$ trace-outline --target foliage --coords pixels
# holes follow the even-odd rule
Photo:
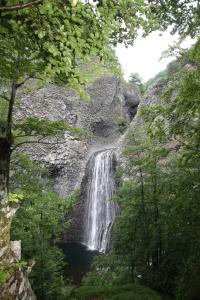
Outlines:
[[[0,267],[0,285],[4,284],[9,278],[10,277],[10,273],[7,271],[1,266]]]
[[[140,1],[134,3],[130,0],[114,2],[115,1],[93,1],[97,3],[83,3],[79,1],[76,7],[72,8],[71,5],[60,0],[56,0],[52,2],[44,1],[38,6],[11,13],[1,13],[1,46],[0,50],[1,54],[4,58],[0,77],[4,78],[5,76],[9,79],[15,77],[19,78],[27,74],[43,73],[45,77],[57,76],[62,80],[70,81],[71,86],[75,87],[82,80],[79,76],[79,70],[75,58],[87,60],[94,56],[98,56],[106,59],[110,58],[111,50],[110,52],[109,43],[114,44],[125,41],[127,44],[131,44],[136,35],[137,29],[140,25],[147,31],[151,29],[152,24],[147,24],[143,17],[148,13],[145,1]],[[16,63],[11,65],[11,61]]]
[[[77,202],[80,196],[80,190],[77,190],[67,198],[67,201],[66,206],[68,210],[76,203],[76,200]]]
[[[142,94],[143,94],[150,88],[155,85],[160,85],[167,84],[168,81],[173,79],[174,76],[177,76],[177,74],[187,63],[191,61],[190,56],[188,56],[188,52],[184,52],[177,58],[178,59],[173,61],[168,64],[166,69],[162,71],[161,71],[152,78],[145,82],[142,82],[142,79],[138,73],[132,73],[130,76],[129,82],[135,84],[139,89],[141,93]]]
[[[51,121],[43,119],[39,119],[34,117],[28,118],[23,121],[18,122],[13,124],[13,128],[15,136],[15,141],[12,147],[12,151],[24,144],[32,143],[36,143],[51,144],[51,140],[47,139],[47,137],[56,137],[57,143],[62,143],[62,138],[64,133],[67,132],[72,135],[76,137],[76,139],[82,139],[92,137],[93,135],[87,131],[76,127],[71,126],[70,124],[63,121]]]
[[[152,78],[145,82],[143,86],[143,90],[144,92],[148,90],[148,88],[152,87],[153,85],[158,84],[163,85],[161,84],[166,83],[171,79],[172,81],[173,75],[174,75],[183,67],[186,62],[179,57],[179,59],[169,63],[166,69],[162,71],[161,71]]]
[[[191,64],[186,66],[181,70],[177,70],[176,79],[166,91],[162,104],[143,109],[142,114],[144,122],[144,128],[129,134],[129,143],[124,154],[127,162],[124,171],[124,176],[128,178],[119,189],[117,195],[117,200],[121,208],[121,213],[117,219],[114,240],[114,254],[123,257],[123,261],[127,262],[127,266],[131,271],[131,280],[142,283],[165,294],[172,295],[178,300],[198,299],[200,295],[199,283],[200,273],[199,265],[200,249],[199,221],[200,215],[199,197],[200,193],[200,175],[199,171],[200,157],[199,153],[200,145],[200,124],[199,120],[200,94],[200,76],[199,69],[200,57],[199,53],[200,45],[198,40],[196,44],[187,54]]]
[[[143,300],[147,299],[152,300],[161,300],[160,296],[151,290],[145,287],[139,285],[127,284],[125,285],[121,285],[109,287],[103,286],[104,287],[94,286],[84,286],[77,289],[73,292],[72,293],[72,299],[83,299],[81,300],[91,299],[91,297],[95,297],[95,299],[108,300],[125,300],[123,299],[132,300]]]
[[[12,203],[18,203],[24,199],[23,195],[19,193],[9,193],[9,202]]]
[[[118,218],[116,226],[115,248],[116,254],[127,256],[131,271],[132,281],[137,281],[140,276],[144,282],[155,289],[157,284],[162,285],[162,282],[158,282],[158,278],[154,277],[156,270],[159,274],[159,263],[161,259],[162,229],[162,222],[166,222],[164,218],[161,222],[160,211],[167,209],[166,204],[163,200],[163,193],[165,189],[165,182],[167,177],[167,171],[160,167],[158,162],[164,159],[168,153],[167,150],[156,145],[146,138],[145,141],[140,140],[141,133],[137,136],[135,132],[130,138],[132,142],[126,150],[126,154],[128,158],[128,162],[125,173],[133,180],[125,182],[118,192],[117,200],[122,209],[122,213]]]
[[[141,93],[142,95],[144,91],[144,85],[142,81],[142,79],[138,73],[132,73],[130,76],[129,82],[137,86],[139,89]]]
[[[10,277],[14,275],[17,270],[18,272],[18,268],[23,268],[24,270],[27,266],[27,262],[20,260],[19,262],[7,261],[1,261],[0,264],[0,285],[4,284]]]
[[[175,0],[177,1],[171,0],[148,0],[148,2],[151,7],[152,12],[158,16],[160,20],[160,26],[164,31],[170,25],[172,29],[172,33],[178,32],[180,35],[185,36],[189,35],[192,37],[199,36],[200,24],[200,6],[198,0]]]
[[[113,76],[113,74],[120,76],[122,76],[122,72],[118,60],[117,62],[117,58],[114,58],[115,62],[114,64],[106,63],[101,62],[100,60],[96,58],[92,58],[87,64],[83,63],[84,64],[80,64],[80,76],[85,80],[87,84],[92,82],[96,79],[103,76]],[[110,51],[113,51],[111,48]]]
[[[62,293],[62,288],[64,288],[63,270],[64,264],[64,255],[57,245],[59,241],[62,228],[64,227],[64,218],[67,211],[73,203],[75,196],[68,200],[60,198],[50,187],[50,183],[47,179],[48,171],[40,166],[39,163],[33,162],[24,155],[18,152],[12,162],[12,170],[14,170],[14,175],[11,179],[11,185],[12,189],[23,193],[24,200],[21,204],[21,206],[13,220],[12,224],[11,233],[13,239],[20,239],[22,242],[22,256],[24,260],[35,259],[36,264],[31,273],[30,277],[34,290],[37,295],[38,299],[61,299]],[[20,195],[15,193],[11,195]]]
[[[110,255],[102,256],[96,256],[92,265],[91,271],[87,273],[87,274],[83,279],[83,285],[86,286],[101,286],[105,287],[112,286],[116,286],[119,284],[126,284],[130,282],[131,282],[130,277],[130,268],[127,268],[127,261],[122,259],[122,258],[123,257],[112,254],[108,254]]]
[[[37,2],[37,5],[27,5],[26,0],[23,9],[16,9],[15,5],[17,1],[4,0],[3,5],[7,7],[14,4],[14,9],[0,10],[0,61],[1,65],[0,74],[0,79],[8,87],[6,94],[4,88],[0,96],[1,102],[6,100],[7,106],[3,108],[6,112],[0,125],[5,127],[5,136],[1,139],[1,143],[7,145],[5,151],[7,155],[1,151],[0,158],[5,161],[1,164],[0,172],[6,180],[7,187],[9,183],[9,164],[12,147],[14,143],[13,122],[17,130],[30,133],[42,134],[47,131],[52,135],[52,128],[60,130],[64,124],[54,124],[51,127],[48,121],[32,119],[24,121],[19,124],[13,121],[13,113],[16,103],[16,98],[17,90],[26,82],[31,78],[39,79],[44,82],[62,82],[69,85],[73,89],[78,90],[80,94],[85,95],[83,87],[86,83],[80,71],[80,63],[87,62],[93,57],[97,57],[102,61],[111,65],[116,65],[116,60],[112,47],[124,42],[127,45],[132,44],[137,34],[138,29],[142,28],[144,32],[148,33],[155,27],[156,21],[154,17],[147,22],[147,17],[150,13],[145,0],[134,1],[130,0],[111,1],[109,0],[80,1],[75,5],[69,1],[55,0],[51,1],[45,0]],[[72,128],[69,124],[65,124],[68,131],[77,133],[77,130]],[[14,148],[20,146],[27,141],[22,139]]]
[[[128,126],[127,122],[124,117],[124,116],[120,114],[116,116],[115,121],[117,122],[118,126],[118,128],[121,134],[123,134],[126,130]]]
[[[82,130],[78,128],[75,128],[63,121],[54,121],[54,122],[47,120],[41,120],[33,117],[25,120],[14,125],[14,129],[19,135],[30,136],[34,134],[34,135],[47,136],[52,136],[61,134],[65,131],[81,136],[82,135],[87,135],[86,131]]]

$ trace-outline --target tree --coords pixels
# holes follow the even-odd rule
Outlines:
[[[138,87],[141,93],[143,93],[144,89],[143,91],[143,85],[144,87],[142,80],[142,79],[138,73],[132,73],[130,76],[129,82],[132,83]]]
[[[8,5],[0,6],[0,12],[4,12],[15,11],[26,8],[31,8],[29,7],[35,6],[41,3],[43,1],[41,0],[34,0],[27,3],[21,4],[20,3],[12,5]]]
[[[61,299],[62,294],[62,290],[65,286],[64,274],[64,254],[58,245],[60,241],[61,232],[67,225],[67,221],[65,221],[65,216],[69,209],[74,203],[77,197],[77,193],[66,199],[61,198],[51,187],[51,183],[47,178],[48,174],[48,170],[37,163],[30,160],[27,156],[20,153],[16,153],[12,159],[12,169],[15,171],[10,183],[12,195],[21,193],[21,207],[17,212],[12,222],[11,233],[11,237],[15,240],[21,240],[22,244],[22,259],[27,262],[29,260],[35,260],[35,265],[30,276],[30,281],[38,299]]]
[[[178,1],[170,0],[148,0],[148,2],[151,7],[152,12],[158,16],[160,20],[160,26],[165,30],[170,26],[172,26],[172,33],[178,32],[181,36],[185,36],[190,35],[188,36],[194,37],[199,36],[200,28],[200,5],[198,0],[190,1],[192,0],[176,0]]]
[[[117,218],[114,243],[114,250],[116,254],[121,256],[126,255],[131,271],[131,277],[133,282],[137,281],[139,277],[143,283],[155,288],[160,284],[158,276],[162,264],[163,252],[163,237],[164,233],[162,228],[162,224],[165,220],[161,219],[162,210],[164,209],[163,196],[165,181],[168,176],[165,168],[159,163],[167,156],[168,151],[147,137],[144,131],[135,132],[130,134],[127,148],[125,152],[127,163],[124,172],[130,179],[123,184],[119,189],[117,195],[117,200],[121,208],[121,215]]]
[[[129,143],[125,152],[127,163],[124,173],[129,179],[124,182],[117,194],[117,199],[122,211],[117,220],[115,233],[114,246],[115,254],[123,257],[123,261],[127,261],[127,268],[132,268],[131,276],[133,280],[141,281],[146,285],[173,296],[176,300],[191,300],[200,298],[199,280],[200,276],[199,261],[200,254],[199,213],[200,174],[199,170],[200,156],[199,151],[200,147],[199,96],[200,89],[199,80],[200,45],[198,41],[185,55],[191,65],[186,64],[183,68],[169,74],[168,83],[162,103],[142,109],[141,114],[143,118],[145,130],[137,134],[136,130],[130,134]]]
[[[83,60],[87,60],[93,56],[98,56],[105,60],[109,60],[113,57],[109,45],[114,45],[118,42],[132,43],[136,35],[137,27],[145,25],[142,19],[144,13],[145,1],[137,6],[130,0],[116,2],[114,1],[95,1],[92,4],[79,2],[76,7],[71,7],[71,3],[55,0],[50,2],[45,0],[41,2],[23,9],[6,12],[1,12],[0,27],[0,53],[2,58],[1,65],[0,78],[9,86],[8,93],[1,94],[1,101],[7,102],[7,116],[6,121],[3,125],[5,128],[0,140],[0,162],[1,190],[5,190],[8,177],[9,163],[12,146],[14,142],[13,131],[13,110],[15,105],[16,93],[19,88],[30,78],[40,78],[48,81],[57,79],[65,83],[70,83],[70,86],[74,88],[83,84],[84,80],[79,75],[78,61]],[[4,3],[9,5],[9,0]]]
[[[74,1],[53,0],[33,1],[15,1],[4,0],[0,10],[0,78],[6,88],[2,90],[0,97],[0,106],[4,107],[5,114],[3,122],[0,122],[1,127],[0,140],[0,221],[2,225],[0,231],[0,247],[6,250],[5,257],[9,257],[9,226],[11,216],[17,208],[12,206],[13,213],[9,212],[7,189],[8,185],[11,154],[16,145],[15,134],[22,135],[21,145],[27,136],[40,135],[39,139],[53,131],[55,135],[66,130],[73,130],[66,124],[60,123],[54,124],[46,123],[42,120],[28,119],[18,125],[13,120],[13,113],[19,88],[32,77],[47,82],[58,81],[77,89],[85,83],[79,72],[79,62],[87,61],[92,57],[98,57],[104,61],[112,61],[113,55],[111,47],[119,42],[123,42],[127,45],[132,44],[139,27],[143,27],[147,33],[153,28],[154,22],[148,25],[146,16],[149,12],[145,1],[134,2],[130,0],[121,1],[110,0],[88,1],[80,2],[74,7]],[[5,237],[3,232],[7,233]]]

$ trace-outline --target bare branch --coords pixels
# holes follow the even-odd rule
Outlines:
[[[29,76],[26,78],[21,82],[16,84],[16,88],[18,88],[24,84],[25,82],[31,78],[31,76]]]
[[[7,6],[0,6],[0,12],[7,12],[11,11],[20,10],[25,8],[29,8],[33,6],[35,6],[43,2],[41,1],[43,0],[34,0],[25,4],[19,4]]]
[[[37,134],[39,135],[33,134],[34,135],[29,134],[31,135],[15,135],[15,139],[18,138],[24,138],[33,137],[37,137],[38,135],[38,137],[42,135]]]
[[[23,80],[23,81],[16,84],[16,89],[17,89],[23,85],[24,83],[30,79],[34,79],[43,80],[43,78],[41,77],[36,76],[32,75],[29,76]]]

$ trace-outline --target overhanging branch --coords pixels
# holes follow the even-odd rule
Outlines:
[[[0,12],[8,12],[12,11],[19,10],[26,8],[31,8],[29,7],[35,6],[43,2],[41,1],[43,0],[34,0],[32,1],[31,1],[25,4],[19,4],[7,6],[0,6]]]
[[[64,140],[63,142],[58,140],[58,139],[57,137],[57,142],[51,143],[53,142],[46,142],[43,140],[47,138],[50,136],[44,136],[46,137],[41,137],[41,138],[37,140],[33,140],[20,142],[14,146],[12,147],[11,152],[15,151],[17,148],[23,146],[21,145],[30,144],[36,144],[51,145],[51,146],[60,144],[64,144],[65,142]]]

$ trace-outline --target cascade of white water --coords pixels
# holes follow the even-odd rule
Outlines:
[[[111,229],[116,213],[117,208],[115,203],[111,199],[115,190],[115,186],[113,174],[113,149],[108,149],[103,151],[95,153],[90,160],[89,166],[91,169],[91,175],[89,179],[86,205],[85,216],[84,223],[85,221],[84,234],[84,244],[88,246],[88,248],[101,252],[105,252],[107,248],[110,238]]]

